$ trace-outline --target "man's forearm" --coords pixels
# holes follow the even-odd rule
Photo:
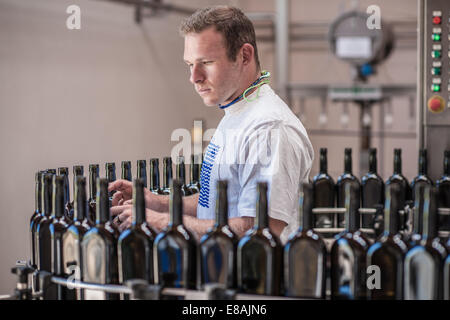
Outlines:
[[[169,212],[169,202],[170,196],[166,195],[156,195],[150,192],[146,197],[146,207],[154,211],[161,212]],[[188,216],[197,217],[197,205],[199,197],[199,194],[195,194],[195,195],[183,197],[183,213]]]

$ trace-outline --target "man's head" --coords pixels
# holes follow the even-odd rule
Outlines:
[[[183,21],[180,27],[180,32],[185,38],[184,60],[189,65],[191,73],[190,80],[193,84],[206,105],[212,106],[229,102],[244,91],[249,84],[253,82],[260,69],[254,28],[252,23],[238,8],[225,6],[217,6],[199,10]]]

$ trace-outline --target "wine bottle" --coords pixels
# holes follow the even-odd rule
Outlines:
[[[131,166],[131,162],[129,161],[122,161],[121,165],[122,171],[121,175],[121,179],[128,180],[128,181],[132,181],[132,175]]]
[[[267,193],[267,183],[261,181],[257,186],[256,217],[254,223],[254,227],[248,231],[239,241],[237,251],[237,275],[238,287],[242,292],[251,294],[274,295],[280,295],[282,291],[283,279],[282,280],[283,258],[282,247],[278,238],[269,230],[268,204]]]
[[[115,163],[113,162],[109,163],[106,163],[105,166],[106,178],[108,182],[109,183],[110,183],[116,180],[116,170]],[[110,204],[111,207],[112,198],[115,192],[115,190],[108,192],[108,193]]]
[[[403,300],[403,260],[408,248],[406,244],[402,241],[398,231],[398,211],[400,208],[400,187],[397,183],[387,186],[385,193],[384,226],[384,233],[375,243],[371,245],[367,252],[367,266],[377,266],[380,278],[379,288],[376,283],[371,286],[367,285],[367,295],[370,300]]]
[[[63,236],[63,265],[65,277],[74,276],[76,280],[83,280],[82,267],[81,242],[85,233],[91,228],[91,223],[88,218],[86,207],[86,178],[79,175],[76,179],[74,194],[74,220]],[[80,300],[84,299],[84,293],[82,289],[78,289],[74,290],[67,290],[66,300]]]
[[[362,208],[375,208],[375,205],[384,203],[384,183],[382,179],[377,172],[377,149],[371,148],[369,151],[369,172],[361,178],[361,187],[362,191],[361,196]],[[363,214],[362,219],[362,228],[373,228],[374,220],[372,215],[367,214]]]
[[[183,156],[178,156],[177,160],[176,169],[176,179],[178,179],[182,184],[182,190],[183,196],[187,196],[192,195],[191,191],[187,188],[186,183],[185,165],[185,161]]]
[[[190,182],[187,186],[187,187],[193,195],[200,192],[200,174],[201,168],[200,170],[201,164],[201,160],[199,155],[193,155],[192,153],[191,157],[190,172]]]
[[[160,189],[160,185],[159,164],[159,159],[157,158],[153,158],[149,160],[150,164],[150,191],[155,194],[162,194],[162,190]]]
[[[425,185],[424,190],[423,229],[421,241],[408,251],[405,257],[404,267],[405,277],[404,291],[405,295],[405,300],[435,300],[442,299],[443,295],[443,271],[444,261],[447,255],[446,249],[442,245],[437,234],[436,215],[437,195],[437,191],[435,187],[430,185]]]
[[[137,173],[136,177],[139,179],[143,179],[144,183],[144,187],[147,188],[148,184],[147,183],[147,177],[146,164],[146,160],[137,160]]]
[[[313,230],[313,214],[312,210],[315,202],[314,197],[313,186],[309,183],[303,183],[301,187],[300,197],[299,220],[300,227],[289,238],[284,248],[284,275],[286,295],[295,297],[308,298],[325,299],[327,260],[327,251],[325,243],[321,236]]]
[[[144,179],[138,178],[134,180],[133,191],[133,200],[132,223],[131,228],[124,231],[120,236],[118,242],[119,281],[121,283],[131,279],[142,279],[147,280],[151,285],[154,281],[153,272],[153,243],[157,233],[146,223],[144,189]],[[125,300],[129,298],[128,295],[124,295]]]
[[[447,250],[448,254],[444,262],[444,264],[443,271],[444,269],[443,276],[444,280],[443,283],[444,289],[443,287],[444,295],[444,300],[450,300],[450,238],[447,243]]]
[[[443,174],[441,178],[436,182],[436,186],[438,190],[438,208],[450,208],[450,150],[446,150],[444,153],[444,163]],[[450,231],[450,215],[439,215],[438,223],[440,230],[445,231]]]
[[[37,262],[38,262],[39,270],[44,271],[51,272],[52,270],[51,261],[52,263],[51,246],[51,241],[50,226],[53,220],[52,211],[52,183],[53,175],[49,173],[43,173],[43,216],[37,225],[36,234],[36,243],[38,247]]]
[[[173,175],[172,174],[172,161],[171,157],[164,157],[163,160],[163,181],[162,194],[167,195],[169,195],[171,191],[169,185]]]
[[[199,248],[200,246],[201,260],[200,264],[201,270],[201,281],[202,285],[209,283],[219,283],[223,285],[227,288],[236,288],[236,253],[238,240],[237,236],[228,225],[228,205],[227,190],[228,186],[226,181],[219,180],[217,184],[217,198],[215,212],[216,210],[215,225],[201,238]]]
[[[323,207],[328,208],[335,208],[335,185],[334,181],[331,176],[328,175],[327,168],[327,148],[320,148],[320,169],[318,174],[313,178],[314,198],[314,207],[319,208]],[[316,214],[314,224],[316,228],[329,228],[333,227],[333,214],[326,213],[328,214]]]
[[[394,160],[393,166],[394,168],[393,175],[389,177],[385,184],[386,186],[394,184],[399,185],[400,189],[400,200],[399,207],[404,208],[407,201],[412,199],[410,186],[408,181],[402,174],[402,166],[401,149],[394,149]],[[406,227],[406,219],[400,215],[398,221],[399,226],[399,230],[404,230]]]
[[[108,190],[108,180],[104,178],[97,178],[96,225],[89,230],[83,237],[82,242],[82,262],[83,266],[82,271],[84,281],[88,282],[104,284],[118,284],[117,233],[111,228],[109,207]],[[84,298],[87,300],[116,300],[120,295],[99,291],[84,289]]]
[[[161,232],[157,236],[154,243],[154,269],[155,283],[167,287],[195,289],[196,285],[197,267],[197,244],[193,234],[182,224],[182,217],[183,213],[182,200],[181,182],[175,179],[171,183],[172,189],[170,193],[169,209],[170,213],[168,226]]]
[[[38,171],[35,175],[35,210],[33,214],[30,219],[31,246],[31,253],[30,264],[33,268],[37,268],[36,260],[36,253],[35,230],[36,230],[35,225],[39,222],[42,217],[42,178],[42,171]]]
[[[96,217],[96,182],[99,177],[99,165],[97,164],[90,164],[89,167],[89,190],[88,209],[88,213],[87,218],[89,222],[90,227],[91,226],[95,225]]]
[[[56,276],[60,277],[64,275],[64,270],[63,259],[64,255],[63,248],[63,237],[68,227],[64,214],[66,201],[65,196],[66,191],[65,189],[66,181],[65,177],[61,175],[53,176],[53,205],[54,217],[49,226],[51,238],[51,272]],[[66,288],[59,284],[56,285],[57,295],[57,300],[66,300]]]
[[[352,148],[345,148],[344,167],[344,173],[340,175],[338,179],[336,184],[337,188],[337,204],[338,208],[343,208],[345,205],[345,189],[347,184],[351,184],[353,186],[350,190],[355,193],[353,196],[354,199],[360,201],[360,185],[358,179],[353,175],[352,170]],[[338,227],[341,228],[345,227],[345,221],[344,214],[338,212]],[[359,221],[356,222],[359,229]],[[358,209],[360,205],[358,202]]]
[[[369,243],[361,235],[358,231],[359,213],[358,211],[360,203],[359,195],[357,191],[358,185],[347,183],[345,189],[345,206],[346,210],[345,215],[345,231],[335,237],[336,239],[331,248],[331,299],[366,299],[366,251]]]
[[[419,152],[419,165],[418,163],[419,170],[418,174],[413,180],[411,183],[411,187],[413,199],[411,200],[414,200],[415,192],[415,188],[420,185],[433,185],[432,181],[430,179],[427,175],[427,150],[422,148]]]
[[[415,190],[413,213],[413,227],[411,235],[408,237],[407,244],[409,248],[412,248],[418,244],[420,244],[422,237],[422,231],[423,229],[422,224],[423,220],[424,200],[424,195],[425,185],[419,185]]]

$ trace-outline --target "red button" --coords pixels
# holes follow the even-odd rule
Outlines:
[[[428,107],[431,112],[436,113],[442,112],[444,108],[444,101],[442,97],[436,96],[434,96],[428,100]]]
[[[433,18],[433,24],[440,24],[441,22],[441,17],[437,16],[436,16],[434,17]]]

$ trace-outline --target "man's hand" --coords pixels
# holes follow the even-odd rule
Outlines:
[[[132,184],[131,182],[126,180],[121,179],[112,182],[109,184],[108,189],[109,192],[113,191],[117,191],[114,194],[112,198],[112,206],[122,205],[125,201],[132,199]]]
[[[130,204],[126,204],[124,205],[117,205],[113,207],[110,208],[110,212],[112,217],[116,217],[113,219],[113,223],[118,226],[120,232],[124,232],[123,231],[131,226],[131,219],[133,206]]]

